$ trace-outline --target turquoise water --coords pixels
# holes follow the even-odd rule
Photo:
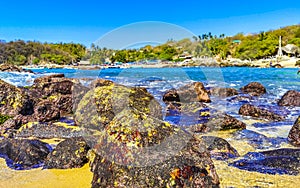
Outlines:
[[[141,86],[147,88],[163,106],[162,96],[165,91],[172,88],[177,88],[193,81],[199,81],[203,82],[206,88],[215,87],[231,87],[238,89],[247,84],[254,81],[262,83],[266,88],[268,92],[264,96],[247,101],[237,101],[232,98],[220,99],[212,97],[213,102],[209,104],[209,108],[214,108],[225,112],[242,120],[249,120],[238,115],[238,110],[241,105],[245,103],[249,103],[266,108],[277,113],[287,117],[286,121],[277,123],[272,126],[265,126],[249,125],[248,128],[261,133],[270,134],[270,130],[273,135],[278,136],[286,137],[293,122],[300,113],[299,107],[278,107],[277,102],[284,93],[289,90],[296,90],[300,91],[300,75],[297,74],[298,69],[294,68],[277,69],[275,68],[255,68],[239,67],[217,68],[208,68],[197,67],[193,68],[153,68],[149,69],[143,68],[113,69],[91,70],[63,69],[31,69],[37,74],[23,73],[0,73],[0,78],[12,84],[19,86],[31,85],[36,77],[56,73],[64,73],[66,77],[73,78],[85,78],[81,80],[82,84],[88,85],[93,79],[100,78],[108,79],[124,85],[133,86]]]

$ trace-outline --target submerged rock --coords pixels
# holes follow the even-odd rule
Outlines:
[[[287,139],[286,138],[278,137],[268,137],[262,134],[250,130],[244,129],[245,130],[241,130],[234,133],[234,139],[239,140],[243,140],[247,142],[248,144],[257,149],[263,149],[278,148],[280,147],[282,143],[287,143]]]
[[[211,102],[207,91],[204,87],[203,83],[199,82],[193,82],[195,83],[188,84],[175,90],[176,89],[173,89],[166,91],[163,97],[163,100],[165,103],[170,102],[180,102],[184,103],[195,102]]]
[[[2,139],[4,140],[0,140],[0,156],[5,158],[6,160],[7,165],[11,168],[19,170],[34,168],[36,168],[42,166],[46,157],[50,153],[51,147],[47,144],[38,140],[30,140],[10,139]]]
[[[292,144],[296,146],[300,146],[300,116],[298,116],[298,117],[291,129],[288,136],[288,139]]]
[[[243,158],[232,163],[230,165],[238,168],[243,170],[254,171],[262,173],[273,174],[280,174],[297,175],[299,174],[300,166],[300,150],[298,149],[292,149],[282,148],[284,149],[280,149],[260,152],[250,152],[246,154]]]
[[[280,106],[300,106],[300,92],[293,90],[289,90],[291,91],[286,92],[279,101],[278,104]]]
[[[285,118],[272,112],[265,109],[260,108],[250,104],[245,104],[241,106],[239,110],[239,114],[246,116],[256,117],[257,118],[261,118],[273,121],[283,121]]]
[[[236,89],[232,88],[222,88],[214,87],[216,88],[212,88],[209,90],[209,94],[212,95],[225,98],[225,97],[229,97],[233,96],[238,95],[238,91]]]
[[[202,136],[202,138],[206,146],[213,158],[215,158],[219,160],[226,160],[226,159],[239,157],[239,155],[237,151],[224,139],[218,137],[212,136]]]
[[[89,149],[89,147],[85,141],[82,137],[76,138],[70,138],[63,141],[59,143],[56,147],[46,158],[44,168],[50,169],[54,168],[58,169],[79,168],[81,167],[88,162],[87,154]]]
[[[257,82],[253,82],[249,83],[249,84],[245,86],[240,89],[243,93],[247,93],[253,96],[260,96],[266,93],[266,89],[261,83]]]

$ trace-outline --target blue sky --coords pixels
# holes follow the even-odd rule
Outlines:
[[[0,38],[8,41],[17,39],[56,42],[74,42],[82,43],[89,47],[91,43],[95,41],[108,32],[115,29],[131,23],[147,21],[157,21],[175,24],[188,30],[197,35],[210,32],[218,35],[223,33],[228,36],[234,35],[239,32],[250,33],[264,31],[271,29],[276,29],[287,25],[300,24],[300,2],[287,0],[283,1],[271,0],[231,1],[216,1],[212,0],[208,1],[187,0],[183,1],[159,0],[144,1],[140,0],[123,1],[105,0],[107,1],[95,0],[41,0],[37,1],[29,0],[9,0],[0,3]],[[134,32],[131,32],[132,37],[136,36]]]

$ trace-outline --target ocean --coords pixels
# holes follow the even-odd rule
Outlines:
[[[178,88],[189,83],[197,81],[203,82],[207,89],[214,87],[229,87],[237,89],[237,90],[251,82],[259,82],[265,86],[267,91],[263,96],[243,101],[234,100],[234,97],[222,98],[211,96],[212,102],[207,104],[209,108],[224,112],[233,116],[247,124],[247,130],[243,132],[237,137],[232,137],[231,133],[225,132],[219,132],[211,135],[222,137],[228,141],[238,150],[241,155],[245,154],[250,151],[256,151],[281,148],[286,147],[293,147],[286,142],[288,134],[294,122],[300,114],[300,107],[282,107],[277,105],[278,100],[289,90],[295,90],[300,91],[300,75],[297,75],[298,68],[286,68],[282,69],[272,68],[227,67],[223,68],[191,67],[193,68],[139,68],[115,69],[89,70],[67,69],[30,69],[36,74],[28,73],[16,73],[0,72],[0,79],[17,86],[28,86],[32,85],[35,78],[56,73],[64,73],[67,78],[78,78],[82,84],[87,85],[97,78],[107,79],[128,86],[137,86],[144,87],[164,106],[162,99],[164,92],[172,88]],[[221,181],[221,186],[240,186],[237,181],[231,178],[230,170],[242,175],[245,186],[265,185],[275,185],[288,185],[288,181],[294,177],[288,176],[275,176],[265,175],[258,173],[247,173],[232,167],[228,167],[227,164],[221,161],[215,161]],[[238,110],[244,103],[249,103],[269,110],[286,117],[285,121],[275,122],[269,122],[254,120],[248,117],[244,117],[238,114]],[[194,119],[184,118],[184,122],[179,123],[189,124],[189,121],[194,122]],[[262,185],[256,182],[252,182],[253,179],[261,179]],[[268,138],[259,140],[257,136],[262,136]],[[175,124],[172,120],[165,117],[165,120]],[[15,173],[11,172],[11,176],[15,176]],[[242,140],[235,140],[240,137]],[[298,175],[296,179],[300,179]],[[253,145],[248,143],[255,143]]]

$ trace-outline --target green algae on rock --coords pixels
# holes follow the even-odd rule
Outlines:
[[[162,109],[160,105],[154,98],[146,89],[137,87],[129,87],[118,85],[112,84],[114,85],[107,86],[97,87],[87,92],[78,105],[75,114],[75,120],[77,124],[85,127],[90,128],[101,130],[114,118],[116,114],[120,113],[123,109],[128,107],[133,108],[159,119],[163,118],[162,117]]]
[[[1,87],[0,96],[0,113],[3,114],[13,116],[20,114],[25,115],[29,115],[33,113],[32,108],[32,102],[26,94],[19,88],[3,81],[4,80],[0,80],[0,89]]]
[[[91,166],[94,174],[92,183],[92,187],[219,187],[219,180],[214,166],[209,154],[206,149],[201,140],[192,137],[183,149],[178,150],[176,154],[171,156],[165,160],[153,165],[145,166],[139,166],[121,165],[102,156],[97,154]]]

